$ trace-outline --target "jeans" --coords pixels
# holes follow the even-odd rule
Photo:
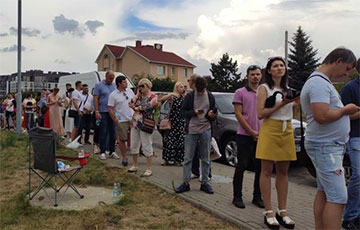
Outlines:
[[[26,115],[26,125],[25,125],[28,132],[34,127],[34,113],[25,113]]]
[[[352,170],[352,174],[348,186],[348,201],[345,208],[344,213],[344,221],[348,221],[352,220],[356,218],[360,215],[360,137],[351,137],[347,145],[347,153],[349,156]]]
[[[254,139],[250,136],[241,135],[237,134],[237,158],[238,162],[236,166],[234,175],[233,184],[233,188],[234,198],[242,198],[242,194],[243,176],[245,171],[248,167],[248,165],[252,163],[254,166],[255,171],[255,175],[253,189],[253,196],[257,198],[261,198],[261,195],[259,183],[261,168],[261,161],[255,158],[256,146],[257,142],[253,140]]]
[[[196,148],[192,163],[192,170],[191,168],[192,174],[193,174],[198,177],[200,176],[200,161],[199,152],[198,148]],[[210,178],[212,177],[211,172],[211,161],[210,164],[209,173],[208,177]]]
[[[100,127],[96,125],[96,119],[95,112],[91,115],[94,129],[93,142],[94,146],[96,143],[98,146],[99,142],[99,139]]]
[[[211,131],[210,129],[200,134],[186,134],[185,137],[185,157],[183,167],[183,181],[185,182],[189,182],[191,178],[191,173],[192,161],[197,147],[198,147],[202,165],[201,170],[202,168],[202,175],[209,175],[210,162],[209,157],[210,153],[211,135]],[[208,177],[203,176],[202,181],[202,183],[207,183],[208,179]]]
[[[110,151],[110,153],[115,152],[115,127],[116,127],[108,112],[100,112],[101,118],[99,139],[100,143],[100,149],[101,153],[105,153],[106,149]]]
[[[85,139],[84,137],[85,142],[87,142],[89,141],[90,131],[90,123],[92,122],[91,119],[91,115],[89,114],[83,114],[83,117],[80,118],[80,125],[78,131],[78,135],[80,135],[81,136],[80,139],[82,138],[82,132],[84,128],[85,130]]]
[[[330,202],[338,204],[347,204],[347,191],[345,181],[344,173],[344,169],[342,165],[345,151],[345,145],[337,143],[329,142],[314,142],[305,140],[305,148],[308,155],[312,161],[314,166],[316,170],[316,178],[318,190],[325,192],[327,202]]]

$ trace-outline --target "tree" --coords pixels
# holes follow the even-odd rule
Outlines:
[[[236,60],[233,62],[232,58],[229,57],[228,53],[225,53],[221,58],[217,64],[211,63],[211,67],[210,70],[212,74],[212,78],[208,82],[208,88],[210,91],[227,92],[233,92],[237,89],[245,85],[246,81],[241,79],[241,73],[238,73],[238,65]]]
[[[316,58],[318,51],[313,48],[311,44],[312,42],[310,39],[302,29],[300,25],[290,43],[291,46],[290,51],[288,63],[289,71],[289,86],[300,91],[302,87],[307,78],[319,65],[319,58]]]
[[[151,90],[153,91],[166,92],[172,92],[174,87],[175,83],[170,77],[165,77],[167,78],[163,79],[156,78],[150,74],[146,74],[146,76],[143,72],[142,74],[135,74],[133,77],[133,83],[137,86],[140,79],[145,78],[149,79],[152,83],[153,85]]]

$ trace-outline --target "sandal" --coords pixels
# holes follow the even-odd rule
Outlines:
[[[133,172],[137,172],[138,168],[134,166],[131,166],[128,170],[128,172],[132,173]]]
[[[150,177],[152,175],[152,171],[148,170],[146,170],[142,176],[145,177]]]
[[[282,211],[283,212],[288,212],[284,209],[281,210],[277,209],[276,218],[278,222],[286,228],[289,229],[294,229],[295,225],[295,223],[288,215],[284,216],[281,216]]]
[[[263,212],[264,218],[264,224],[266,224],[269,229],[279,229],[280,226],[279,223],[275,217],[267,217],[266,215],[270,213],[273,213],[273,210],[267,210],[269,211],[265,211]]]

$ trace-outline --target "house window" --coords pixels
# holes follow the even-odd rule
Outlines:
[[[106,54],[104,55],[103,66],[105,71],[107,71],[109,69],[110,65],[110,59],[108,54]]]
[[[187,77],[188,73],[187,68],[184,68],[184,77]]]
[[[165,66],[157,66],[157,74],[160,75],[165,75]]]
[[[170,76],[174,76],[175,71],[175,67],[171,67],[170,72]]]

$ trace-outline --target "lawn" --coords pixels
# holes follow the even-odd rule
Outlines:
[[[81,185],[88,185],[111,188],[114,181],[121,181],[121,186],[124,197],[113,205],[105,205],[83,211],[73,211],[51,210],[31,206],[27,195],[28,177],[28,151],[27,147],[28,139],[26,135],[16,136],[14,132],[8,131],[0,131],[0,229],[118,229],[234,229],[238,228],[188,203],[175,195],[167,193],[159,188],[145,182],[136,176],[128,174],[124,169],[111,167],[108,163],[100,161],[91,157],[87,165],[77,177],[74,184]],[[66,149],[62,145],[58,145],[57,155],[77,154]]]

